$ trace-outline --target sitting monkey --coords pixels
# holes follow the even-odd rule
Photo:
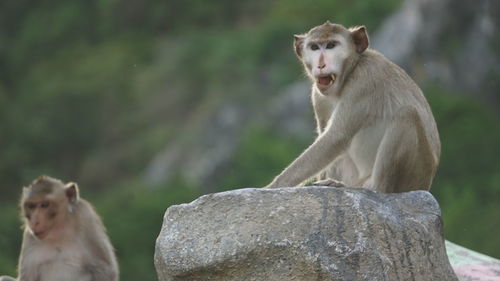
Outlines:
[[[64,184],[59,180],[45,176],[41,176],[32,182],[30,186],[24,188],[20,204],[24,225],[24,232],[18,268],[18,281],[117,281],[119,277],[118,268],[114,251],[101,220],[90,203],[79,197],[78,187],[76,183],[70,183]],[[13,277],[1,276],[0,281],[16,281]]]
[[[365,26],[348,28],[327,22],[313,28],[305,34],[294,36],[294,46],[296,54],[303,64],[306,73],[313,83],[311,97],[317,125],[318,136],[312,144],[266,187],[271,188],[296,186],[318,175],[316,185],[345,186],[361,187],[384,192],[402,192],[419,189],[429,190],[438,165],[440,153],[440,141],[435,121],[429,105],[420,89],[404,71],[381,54],[369,48],[369,41]]]

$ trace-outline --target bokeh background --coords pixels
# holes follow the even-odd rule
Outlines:
[[[160,230],[164,211],[171,205],[188,202],[203,194],[231,189],[264,186],[314,139],[314,122],[309,100],[309,84],[292,50],[292,36],[328,20],[348,26],[365,25],[369,32],[372,46],[402,66],[421,86],[435,114],[442,141],[441,165],[431,191],[442,206],[446,239],[500,259],[500,92],[500,0],[349,0],[265,0],[190,0],[143,1],[139,0],[1,0],[0,5],[0,274],[14,275],[21,241],[21,232],[17,206],[21,188],[41,174],[79,183],[82,195],[94,204],[103,218],[119,259],[122,280],[156,280],[153,258],[155,240]]]

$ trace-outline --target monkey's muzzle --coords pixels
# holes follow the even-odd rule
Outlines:
[[[335,74],[331,74],[326,76],[321,76],[317,78],[316,83],[319,90],[324,91],[331,87],[334,83],[336,78]]]

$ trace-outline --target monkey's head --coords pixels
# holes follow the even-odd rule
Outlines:
[[[37,238],[41,240],[45,239],[49,237],[57,238],[57,233],[61,232],[68,218],[79,198],[78,186],[72,182],[65,184],[59,180],[46,176],[41,176],[33,181],[28,187],[24,187],[20,204],[22,215],[25,221],[25,225],[32,234]]]
[[[308,75],[313,81],[315,86],[319,92],[326,95],[336,93],[341,89],[347,73],[351,71],[360,55],[368,48],[369,41],[365,26],[347,28],[338,24],[333,24],[328,21],[325,23],[315,27],[304,34],[294,35],[294,45],[296,54],[303,63]]]

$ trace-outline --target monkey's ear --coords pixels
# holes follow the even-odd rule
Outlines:
[[[357,52],[360,53],[364,52],[368,47],[369,45],[369,40],[367,32],[365,26],[360,26],[358,27],[351,27],[349,30],[353,39],[356,49]]]
[[[294,49],[296,54],[300,59],[302,58],[303,46],[304,39],[306,38],[306,34],[302,34],[298,35],[294,35]]]
[[[70,203],[74,203],[78,201],[79,197],[79,189],[77,184],[73,182],[70,182],[65,185],[65,193]]]

